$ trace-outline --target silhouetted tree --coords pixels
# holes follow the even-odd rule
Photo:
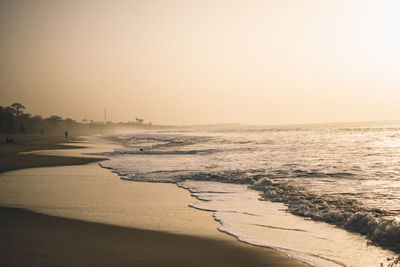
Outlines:
[[[22,104],[18,103],[15,103],[10,106],[10,109],[13,115],[15,116],[16,120],[15,125],[16,129],[20,132],[25,133],[25,129],[21,123],[21,118],[24,113],[25,108]]]
[[[66,118],[65,120],[64,118],[63,124],[62,122],[63,126],[65,126],[67,128],[72,128],[74,124],[75,126],[76,122],[75,120],[74,122],[74,120],[70,118]]]
[[[0,107],[0,133],[6,132],[5,131],[6,127],[5,122],[5,110],[1,105]]]
[[[19,132],[22,133],[27,133],[27,125],[29,125],[32,115],[28,113],[23,113],[20,115],[19,122]]]
[[[26,107],[19,103],[15,103],[10,106],[10,107],[12,110],[17,120],[19,120],[19,118],[23,115],[25,108]]]
[[[37,115],[36,115],[31,118],[31,122],[35,124],[41,124],[43,120],[43,118],[41,116]]]
[[[61,116],[53,115],[49,117],[44,120],[46,125],[47,126],[53,128],[59,126],[62,120]]]
[[[17,121],[15,115],[14,116],[15,112],[14,108],[8,107],[3,108],[2,106],[1,111],[1,116],[0,114],[1,119],[0,128],[0,132],[8,134],[11,133],[15,133],[17,129]]]
[[[145,120],[138,118],[134,119],[136,120],[136,123],[140,125],[144,123],[142,122]]]
[[[70,118],[66,118],[65,120],[64,118],[64,124],[72,124],[76,123],[76,121]]]

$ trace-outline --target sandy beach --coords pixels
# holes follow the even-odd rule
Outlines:
[[[399,47],[400,1],[324,1],[296,0],[238,1],[216,0],[209,1],[139,0],[95,1],[91,0],[65,1],[38,0],[34,1],[0,0],[0,54],[2,70],[0,74],[0,266],[229,266],[400,267],[400,52]]]
[[[87,157],[80,154],[109,150],[114,145],[101,143],[98,139],[95,143],[86,143],[87,148],[80,148],[57,150],[26,155],[32,158],[30,167],[35,164],[35,158],[39,158],[37,166],[43,166],[41,161],[43,157],[63,159],[55,164],[65,166],[23,169],[0,173],[0,239],[0,266],[171,266],[302,266],[303,264],[273,250],[249,245],[239,242],[234,238],[218,231],[218,223],[213,220],[211,213],[197,210],[187,207],[196,200],[188,192],[171,184],[132,182],[121,180],[117,175],[90,162],[101,160],[101,157]],[[86,165],[69,166],[78,163]],[[41,149],[39,144],[33,149]],[[43,147],[52,149],[58,147]],[[20,165],[14,169],[24,167]]]
[[[78,165],[98,161],[98,159],[91,157],[80,157],[76,152],[73,156],[67,157],[60,152],[64,149],[68,149],[69,152],[72,147],[77,148],[84,148],[78,143],[74,144],[76,146],[60,144],[68,141],[61,134],[43,135],[45,136],[37,135],[22,134],[12,136],[16,143],[14,144],[9,144],[5,142],[6,137],[4,135],[0,135],[0,173],[7,171],[28,168],[53,166],[74,165]],[[55,150],[59,151],[58,154],[45,153],[43,154],[35,154],[35,155],[23,152],[35,151],[33,150]],[[76,141],[81,139],[73,139]]]

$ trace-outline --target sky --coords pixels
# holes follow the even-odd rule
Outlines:
[[[79,121],[83,119],[104,120],[104,108],[108,119],[114,121],[133,121],[136,117],[159,124],[201,124],[216,123],[275,124],[394,120],[400,119],[400,0],[359,1],[347,0],[250,0],[246,1],[222,0],[177,1],[173,0],[115,1],[47,1],[1,0],[0,8],[0,105],[7,106],[17,101],[25,105],[29,113],[45,116],[58,115]]]

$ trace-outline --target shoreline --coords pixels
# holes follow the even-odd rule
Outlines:
[[[74,165],[80,165],[107,159],[106,158],[82,157],[55,155],[35,154],[29,153],[30,151],[41,150],[57,150],[59,151],[67,149],[81,149],[85,147],[80,145],[71,145],[67,143],[73,143],[82,141],[78,138],[69,139],[67,140],[57,135],[49,135],[45,136],[37,135],[17,135],[12,137],[16,140],[16,144],[9,144],[2,142],[5,136],[1,136],[0,149],[0,174],[9,171],[29,168]]]
[[[25,169],[22,173],[34,174],[52,170],[55,174],[74,170],[87,171],[104,171],[118,179],[112,184],[121,184],[119,190],[126,190],[130,197],[130,201],[138,200],[133,206],[132,217],[119,221],[115,218],[89,218],[79,217],[72,208],[72,217],[66,218],[64,209],[58,214],[43,215],[49,210],[34,212],[21,209],[25,205],[17,205],[19,209],[0,207],[0,214],[3,219],[0,223],[0,256],[0,265],[34,266],[47,264],[59,266],[75,265],[82,266],[94,265],[121,266],[129,265],[142,266],[226,266],[308,266],[277,251],[245,244],[226,234],[219,232],[210,213],[195,210],[182,203],[182,197],[177,197],[171,205],[165,199],[171,199],[171,194],[175,195],[172,185],[190,200],[189,192],[173,185],[123,181],[115,174],[94,164],[87,164],[68,168],[69,166],[48,168]],[[166,196],[156,195],[155,203],[146,204],[150,198],[139,192],[156,189],[152,194],[166,194]],[[86,164],[85,157],[63,157],[69,160]],[[111,200],[120,197],[113,193],[106,197],[107,191],[96,192]],[[15,171],[10,174],[22,175],[20,171]],[[80,149],[72,148],[75,153],[80,153]],[[95,162],[102,158],[88,158]],[[173,218],[184,214],[174,222]],[[197,226],[190,225],[199,220]],[[35,176],[26,179],[31,182]],[[159,222],[153,222],[158,215]],[[137,227],[129,225],[133,222]],[[61,205],[55,202],[51,205]],[[30,211],[35,209],[29,206]],[[29,202],[32,206],[37,204]],[[147,220],[146,215],[152,220]],[[32,155],[33,159],[38,155]],[[57,192],[51,192],[58,196]],[[60,186],[55,184],[56,189]],[[66,205],[62,200],[62,205]]]

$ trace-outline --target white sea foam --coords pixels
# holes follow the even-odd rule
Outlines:
[[[308,220],[286,213],[284,204],[260,201],[259,192],[249,189],[244,185],[230,184],[205,181],[194,181],[188,180],[177,183],[178,185],[191,191],[193,195],[203,201],[190,205],[195,208],[214,212],[214,218],[221,223],[219,230],[235,236],[238,240],[255,245],[273,248],[282,251],[288,255],[301,260],[315,266],[380,266],[381,262],[386,267],[389,263],[386,258],[394,258],[394,253],[372,246],[367,245],[367,240],[359,234],[352,233],[324,223]]]
[[[399,206],[400,202],[400,170],[397,166],[400,161],[400,141],[399,128],[389,128],[380,126],[375,128],[349,127],[343,128],[337,127],[273,128],[189,131],[141,131],[117,136],[124,147],[109,153],[103,153],[111,159],[100,164],[114,171],[124,179],[142,181],[165,182],[177,182],[194,192],[198,198],[206,201],[193,205],[197,208],[215,211],[215,218],[222,223],[221,230],[236,236],[243,241],[255,244],[277,248],[295,257],[304,259],[317,265],[344,263],[351,266],[367,266],[359,264],[367,262],[353,256],[359,253],[379,266],[383,255],[387,254],[389,258],[393,257],[392,253],[373,246],[366,246],[367,239],[340,229],[344,234],[335,234],[340,240],[324,237],[315,239],[315,248],[320,249],[317,240],[329,240],[333,245],[328,252],[310,250],[304,251],[290,245],[295,245],[297,240],[313,240],[311,232],[295,226],[298,220],[308,225],[320,225],[339,231],[337,227],[289,215],[288,212],[318,221],[324,221],[348,230],[360,233],[369,238],[368,242],[400,252],[400,226],[395,216],[400,216]],[[198,192],[194,184],[204,180],[204,186],[208,186],[214,182],[223,182],[216,192],[208,188],[208,192]],[[267,223],[268,216],[260,215],[261,206],[276,215],[274,224]],[[243,206],[240,201],[244,198],[243,192],[250,192],[258,196]],[[271,233],[291,233],[286,235],[287,242],[283,243]],[[285,225],[282,218],[290,220],[288,216],[294,217],[295,224]],[[226,189],[241,188],[241,193],[230,194]],[[231,213],[219,210],[228,208],[227,203],[231,206]],[[356,260],[349,264],[349,253]],[[264,235],[257,233],[261,229],[270,234]],[[279,203],[255,200],[261,198]],[[276,205],[280,205],[276,212],[272,210]],[[354,244],[350,242],[353,238],[357,239]],[[255,190],[243,189],[249,186]],[[253,207],[257,207],[256,212],[252,212]],[[243,217],[254,218],[249,221]]]

